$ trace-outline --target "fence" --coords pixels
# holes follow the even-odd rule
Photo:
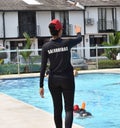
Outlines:
[[[4,64],[0,64],[0,71],[2,75],[3,66],[5,69],[5,65],[7,67],[6,65],[12,65],[13,67],[12,71],[10,73],[9,69],[7,72],[6,70],[6,74],[11,74],[13,70],[17,70],[14,72],[20,74],[20,73],[25,72],[25,69],[26,66],[29,66],[30,71],[26,71],[27,72],[39,72],[40,68],[41,60],[41,56],[40,54],[42,49],[18,49],[18,48],[15,50],[6,50],[2,51],[1,49],[0,54],[6,52],[7,52],[9,60],[10,59],[12,60],[7,62],[6,63],[6,59],[4,60],[5,62]],[[96,69],[98,69],[98,61],[100,57],[98,57],[98,50],[101,49],[107,49],[114,48],[119,49],[120,47],[120,46],[103,46],[105,47],[101,46],[101,47],[96,45],[95,47],[84,47],[76,48],[72,48],[71,52],[71,56],[72,56],[72,55],[74,50],[78,50],[95,49],[96,53],[96,54],[94,62]],[[78,67],[81,66],[86,66],[84,67],[88,66],[86,65],[87,63],[83,60],[85,59],[82,59],[78,57],[78,58],[73,56],[73,57],[71,57],[71,62],[73,65],[74,66]],[[21,52],[28,53],[30,52],[31,56],[26,59],[26,62],[21,56]],[[118,56],[118,59],[120,59],[120,56]],[[7,63],[9,64],[6,64]]]

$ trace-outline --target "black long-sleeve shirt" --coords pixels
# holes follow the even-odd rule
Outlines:
[[[43,84],[45,72],[48,59],[49,59],[50,64],[49,71],[50,69],[50,74],[48,75],[57,75],[62,78],[68,77],[72,75],[73,77],[73,68],[71,64],[71,48],[82,41],[81,33],[78,33],[76,38],[72,39],[66,40],[59,38],[55,40],[52,40],[47,43],[43,45],[42,50],[42,52],[41,57],[42,55],[41,63],[40,80],[40,87],[43,87]]]

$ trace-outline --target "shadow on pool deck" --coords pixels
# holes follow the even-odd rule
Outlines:
[[[0,128],[55,128],[53,120],[53,115],[40,109],[34,107],[21,101],[15,99],[11,97],[4,94],[0,93]],[[83,127],[76,125],[74,123],[72,128],[81,128]]]

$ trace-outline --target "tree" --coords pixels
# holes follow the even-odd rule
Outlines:
[[[29,64],[30,56],[32,52],[33,51],[24,51],[20,52],[20,56],[21,54],[22,56],[25,61],[26,65],[24,69],[25,72],[29,72]],[[24,31],[23,36],[24,36],[26,40],[26,44],[24,48],[22,48],[26,50],[31,48],[32,43],[30,39],[30,36],[25,32]]]
[[[106,42],[101,43],[105,46],[119,46],[120,44],[120,32],[116,32],[115,34],[110,34],[109,36],[109,40],[110,41]],[[120,52],[120,48],[108,48],[104,49],[104,54],[108,59],[112,60],[116,60],[116,57],[119,52]]]

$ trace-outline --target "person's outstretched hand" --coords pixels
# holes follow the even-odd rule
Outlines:
[[[76,34],[81,32],[81,27],[77,25],[75,25],[75,30]]]

